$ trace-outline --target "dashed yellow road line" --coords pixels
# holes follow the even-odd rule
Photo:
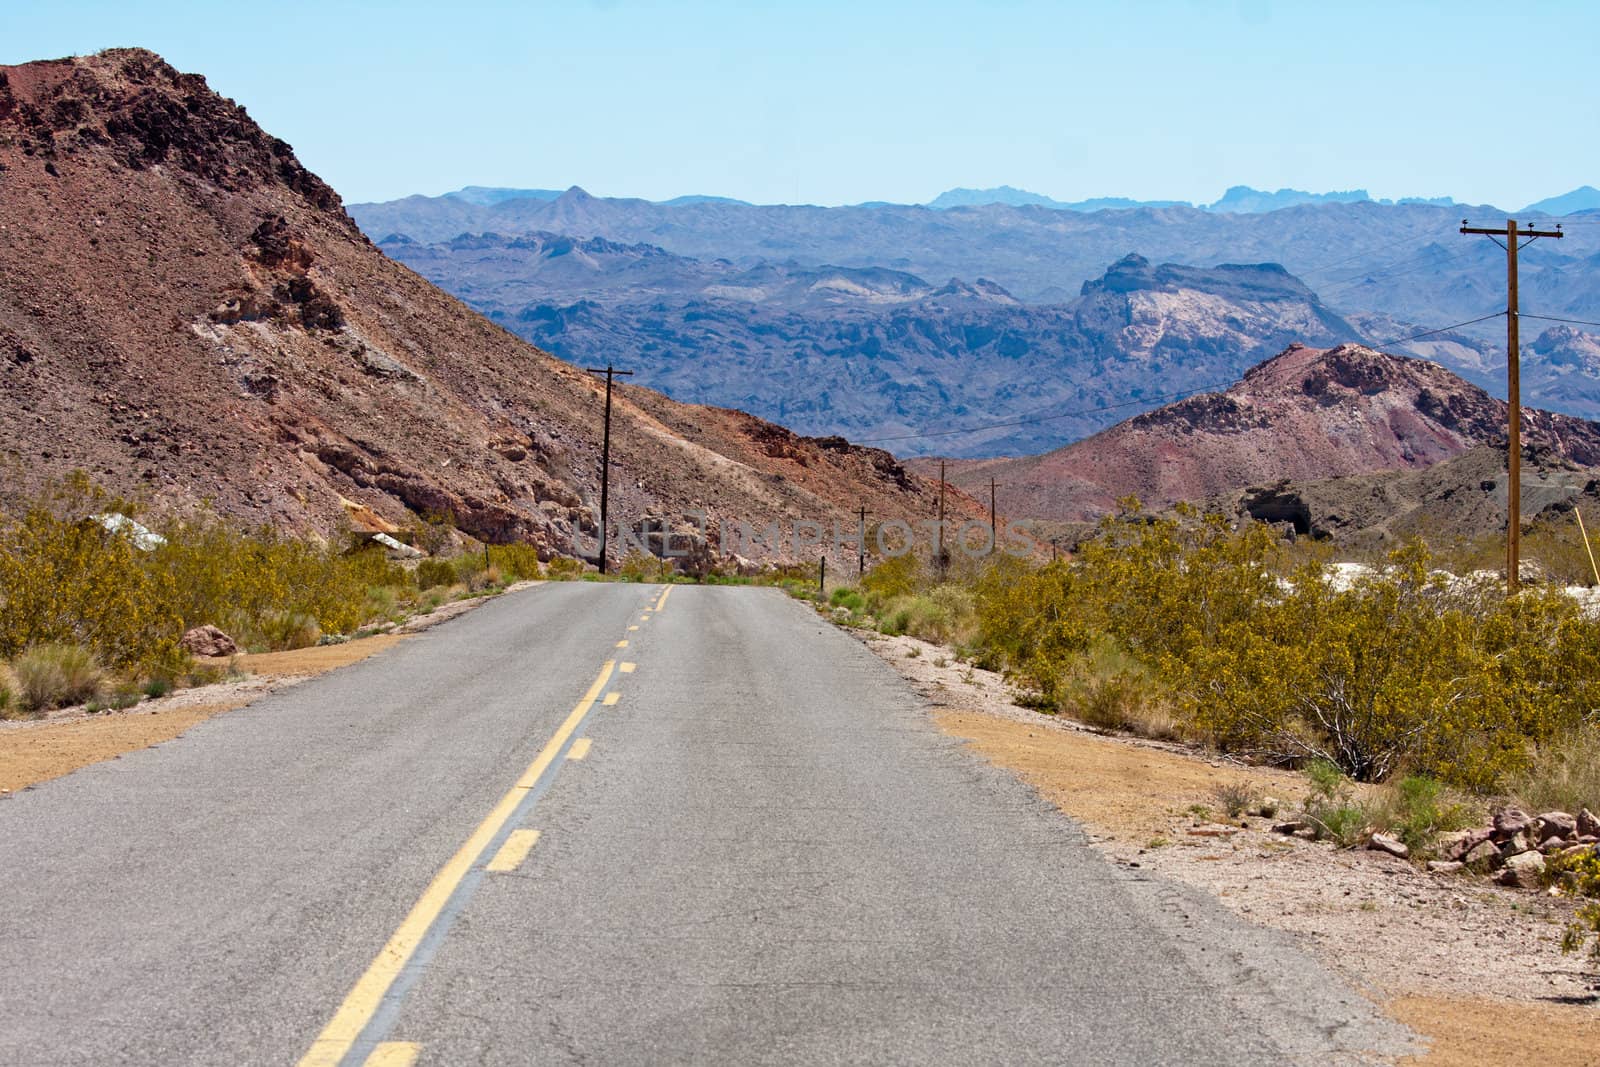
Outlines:
[[[377,1045],[364,1062],[364,1067],[412,1067],[420,1053],[420,1044],[405,1042],[384,1042]]]
[[[512,832],[490,862],[485,866],[487,871],[499,873],[514,871],[522,864],[539,839],[541,831],[530,829],[519,829]]]
[[[631,662],[622,662],[618,668],[621,673],[626,674],[632,674],[636,669],[636,664]]]
[[[610,707],[616,705],[620,697],[619,693],[613,692],[607,694],[602,702],[603,706]]]
[[[636,624],[628,626],[628,630],[631,632],[638,631],[640,627]]]
[[[377,1010],[384,997],[469,871],[552,763],[605,688],[616,663],[607,661],[587,692],[515,784],[439,872],[341,1004],[334,1015],[299,1062],[298,1067],[338,1067]]]
[[[592,745],[591,739],[587,738],[580,738],[574,741],[568,752],[568,760],[584,760],[589,753]]]
[[[616,645],[617,648],[627,648],[629,644],[628,640],[624,639],[618,641]]]

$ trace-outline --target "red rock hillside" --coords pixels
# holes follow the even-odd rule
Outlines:
[[[598,503],[600,388],[595,380],[506,333],[378,252],[348,219],[338,196],[235,104],[145,50],[120,49],[89,56],[0,69],[0,505],[76,468],[114,489],[180,510],[206,498],[236,518],[329,535],[345,524],[350,500],[397,524],[420,512],[449,513],[466,532],[491,541],[528,540],[553,553],[572,551],[575,531],[592,531]],[[875,515],[927,516],[933,509],[934,490],[880,451],[808,439],[736,412],[677,404],[644,389],[621,389],[613,435],[612,516],[629,523],[704,508],[715,522],[806,518],[847,523],[862,503]]]
[[[1507,405],[1431,362],[1381,353],[1355,344],[1321,351],[1297,345],[1248,371],[1241,383],[1223,393],[1202,394],[1135,417],[1090,438],[1040,456],[956,463],[950,480],[973,493],[986,492],[992,476],[1002,485],[1000,513],[1021,517],[1074,521],[1092,519],[1113,509],[1117,500],[1130,494],[1153,506],[1208,499],[1249,485],[1286,479],[1308,481],[1387,470],[1424,468],[1476,446],[1504,441]],[[1586,466],[1600,464],[1600,425],[1569,416],[1524,409],[1524,432],[1530,445],[1545,446],[1564,459]]]

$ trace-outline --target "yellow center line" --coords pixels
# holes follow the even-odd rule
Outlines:
[[[662,610],[673,588],[672,586],[668,585],[664,589],[659,599],[654,606],[653,610],[658,613]]]
[[[638,631],[640,627],[636,624],[628,626],[628,630],[631,632]]]
[[[628,640],[624,639],[618,641],[616,645],[617,648],[627,648],[629,644]]]
[[[568,752],[568,760],[584,760],[589,753],[592,745],[591,739],[587,738],[580,738],[574,741]]]
[[[377,1045],[364,1062],[364,1067],[412,1067],[420,1053],[420,1045],[407,1042],[384,1042]]]
[[[607,694],[602,702],[603,706],[610,707],[616,705],[619,699],[620,694],[613,692]]]
[[[628,674],[634,673],[636,669],[636,664],[631,662],[622,662],[618,667],[619,673]]]
[[[338,1067],[377,1010],[385,996],[447,904],[453,893],[556,757],[601,694],[616,664],[608,659],[587,692],[515,784],[439,872],[347,996],[300,1061],[298,1067]]]
[[[499,873],[516,870],[526,858],[539,839],[541,831],[530,829],[519,829],[513,831],[485,868],[487,871]]]

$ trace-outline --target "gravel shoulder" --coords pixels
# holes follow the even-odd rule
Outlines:
[[[1301,776],[1280,770],[1246,766],[1180,746],[1102,734],[1069,720],[1017,706],[1016,693],[1000,675],[959,663],[948,649],[915,639],[862,634],[866,644],[922,693],[940,730],[965,740],[991,763],[1008,768],[1086,829],[1093,844],[1115,861],[1203,891],[1251,922],[1291,933],[1326,963],[1432,1042],[1428,1054],[1408,1061],[1434,1066],[1489,1063],[1600,1064],[1600,976],[1559,951],[1560,931],[1572,909],[1564,900],[1499,888],[1479,879],[1434,875],[1375,851],[1346,851],[1270,833],[1270,820],[1246,818],[1233,834],[1215,837],[1209,822],[1190,813],[1192,805],[1218,807],[1211,791],[1221,784],[1246,784],[1295,808],[1305,793]]]

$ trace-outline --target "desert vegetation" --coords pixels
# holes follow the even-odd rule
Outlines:
[[[334,544],[298,539],[268,528],[243,529],[213,514],[144,519],[161,538],[144,544],[124,530],[110,531],[89,516],[138,512],[133,503],[112,498],[78,475],[9,512],[0,512],[0,715],[30,714],[65,705],[125,706],[140,696],[160,696],[180,683],[210,680],[179,647],[183,633],[196,626],[216,625],[252,652],[294,649],[395,624],[452,599],[492,592],[515,580],[541,576],[541,564],[532,545],[499,545],[450,557],[430,557],[411,570],[352,538]]]
[[[1184,510],[1166,517],[1146,516],[1132,500],[1069,560],[1045,564],[1005,557],[953,561],[943,578],[915,554],[883,561],[857,585],[833,590],[829,604],[839,620],[951,645],[969,661],[1007,673],[1036,708],[1109,730],[1200,744],[1245,760],[1303,769],[1308,786],[1298,831],[1348,848],[1380,833],[1421,862],[1494,803],[1513,801],[1534,812],[1600,809],[1600,621],[1557,584],[1532,584],[1510,599],[1498,577],[1452,575],[1419,539],[1395,548],[1371,570],[1340,570],[1324,545],[1291,545],[1260,524],[1237,529],[1222,518]],[[1600,892],[1592,859],[1552,864],[1548,877],[1576,894]],[[1568,939],[1575,946],[1600,927],[1600,908],[1589,906]],[[1229,814],[1249,808],[1255,799],[1231,794],[1217,801]]]

